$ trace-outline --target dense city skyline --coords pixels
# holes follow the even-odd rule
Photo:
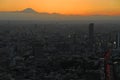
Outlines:
[[[79,0],[11,0],[13,1],[9,0],[1,0],[0,3],[0,11],[18,11],[22,10],[26,8],[32,8],[37,11],[40,12],[55,13],[63,14],[68,15],[72,15],[70,14],[75,15],[120,15],[120,1],[118,0],[99,0],[101,1],[95,0],[83,0],[85,1]]]

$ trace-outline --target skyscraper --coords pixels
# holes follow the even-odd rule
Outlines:
[[[93,51],[94,49],[94,23],[90,23],[89,26],[89,43],[90,51]]]

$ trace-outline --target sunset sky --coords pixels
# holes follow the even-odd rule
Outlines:
[[[32,8],[37,11],[40,12],[55,13],[57,13],[69,15],[73,14],[74,15],[120,15],[120,0],[0,0],[0,11],[18,11],[22,10],[26,8]]]

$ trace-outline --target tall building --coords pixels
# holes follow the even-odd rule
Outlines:
[[[117,32],[116,39],[116,48],[120,48],[120,32]]]
[[[90,23],[89,26],[89,46],[91,51],[94,51],[94,23]]]

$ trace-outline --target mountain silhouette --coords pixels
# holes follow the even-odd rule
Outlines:
[[[53,21],[60,20],[64,20],[62,21],[66,20],[70,21],[73,20],[71,21],[76,20],[74,21],[79,20],[77,21],[82,20],[94,21],[93,20],[95,21],[98,20],[102,21],[100,20],[107,20],[105,21],[110,20],[112,21],[115,20],[117,21],[120,20],[120,16],[106,16],[108,15],[105,16],[101,15],[91,16],[87,16],[73,15],[64,15],[56,13],[49,14],[49,13],[42,12],[42,14],[40,11],[40,13],[31,8],[25,8],[25,9],[18,11],[12,11],[0,12],[0,20],[42,20],[40,21],[44,20],[42,21],[46,20],[44,21],[52,20]]]
[[[27,8],[23,10],[20,12],[29,13],[38,13],[38,12],[31,8]]]

